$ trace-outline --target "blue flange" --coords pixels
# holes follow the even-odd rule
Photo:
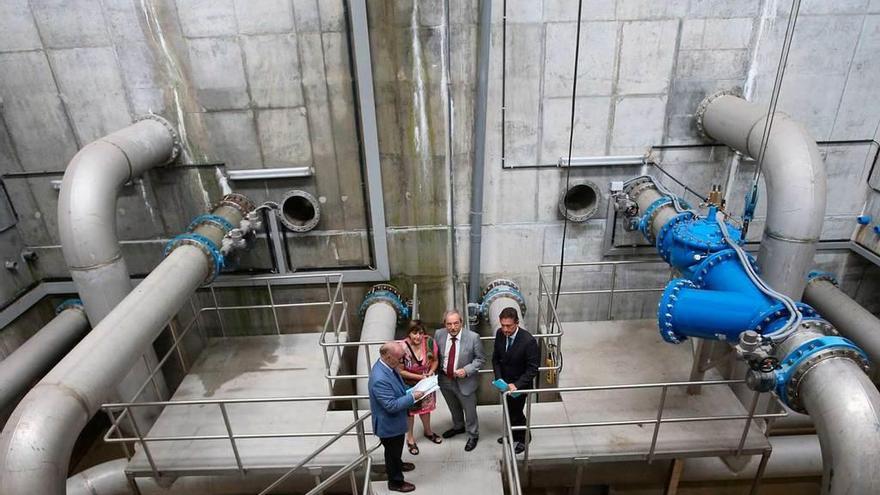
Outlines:
[[[856,219],[858,224],[861,225],[866,225],[870,224],[872,220],[872,216],[870,215],[859,215]]]
[[[181,245],[193,245],[200,248],[210,257],[213,262],[213,271],[206,279],[205,283],[208,283],[218,276],[224,265],[224,258],[219,249],[210,239],[201,235],[193,233],[187,233],[179,235],[168,241],[164,249],[163,256],[167,257],[175,248]]]
[[[672,198],[664,196],[654,201],[644,212],[640,218],[638,227],[645,237],[651,241],[655,240],[652,237],[650,232],[653,215],[657,209],[672,203]]]
[[[209,223],[213,224],[227,233],[235,228],[232,223],[222,216],[211,214],[203,214],[194,218],[186,230],[192,233],[200,224]]]
[[[825,271],[813,270],[808,273],[807,278],[807,284],[815,280],[823,280],[827,281],[831,283],[835,286],[839,285],[836,277],[833,273]]]
[[[380,301],[388,303],[395,309],[398,317],[398,321],[402,321],[410,317],[410,308],[404,302],[399,294],[393,291],[385,289],[372,289],[365,297],[359,308],[359,317],[363,319],[369,306]]]
[[[659,331],[662,338],[668,343],[678,344],[687,339],[686,335],[679,334],[675,329],[673,318],[679,293],[686,288],[695,288],[696,286],[690,281],[686,279],[675,279],[667,285],[660,299],[657,312]]]
[[[788,354],[780,363],[776,373],[776,391],[778,396],[790,407],[798,411],[804,410],[796,401],[796,397],[792,397],[792,392],[796,393],[796,383],[791,382],[792,378],[798,373],[801,366],[821,352],[832,348],[844,350],[857,355],[865,367],[868,361],[866,354],[861,349],[848,339],[837,336],[822,336],[804,342]],[[800,375],[807,371],[810,366],[800,371]]]
[[[500,280],[498,284],[490,288],[484,293],[479,307],[479,311],[483,318],[488,320],[489,316],[489,309],[492,302],[499,297],[508,297],[515,300],[519,305],[521,314],[525,314],[526,310],[526,306],[524,297],[517,286],[511,282]]]
[[[73,298],[62,301],[56,308],[54,313],[59,314],[67,309],[84,309],[84,305],[81,299],[77,298]]]

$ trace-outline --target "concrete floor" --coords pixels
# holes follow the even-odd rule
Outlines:
[[[245,337],[212,340],[174,395],[174,399],[316,396],[327,395],[323,358],[317,343],[317,333],[273,336]],[[562,387],[687,380],[691,363],[691,345],[672,345],[661,342],[653,320],[565,323],[565,368],[560,377]],[[421,454],[414,456],[404,453],[404,458],[418,466],[406,479],[431,493],[460,493],[464,487],[479,487],[482,493],[502,493],[503,484],[500,466],[501,452],[495,440],[501,432],[501,411],[498,405],[479,406],[481,441],[475,451],[465,454],[463,435],[434,445],[422,437],[420,423],[415,428]],[[546,463],[568,462],[574,458],[589,458],[592,462],[644,458],[652,439],[654,425],[639,425],[534,431],[529,460]],[[650,420],[656,416],[660,390],[624,390],[620,391],[563,393],[561,402],[535,403],[532,408],[532,425],[544,425],[628,419]],[[232,428],[237,434],[313,432],[336,433],[353,420],[352,411],[327,411],[327,401],[291,403],[227,405]],[[656,451],[662,456],[714,455],[735,449],[743,432],[744,420],[662,425]],[[237,469],[230,443],[226,440],[155,442],[149,448],[161,471],[182,475],[208,472],[231,473]],[[318,447],[326,438],[244,439],[237,442],[243,464],[251,471],[284,472]],[[703,394],[690,396],[682,390],[669,389],[664,417],[680,417],[745,414],[745,410],[728,387],[704,387]],[[222,417],[216,405],[167,407],[147,436],[225,434]],[[343,438],[309,465],[334,468],[353,460],[357,448],[354,438]],[[442,432],[451,425],[448,412],[440,396],[437,411],[431,416],[435,431]],[[745,449],[757,452],[769,446],[759,428],[752,424]],[[136,476],[151,476],[151,469],[140,449],[127,467]],[[375,482],[377,493],[383,493],[385,482]],[[373,460],[382,464],[381,448]]]

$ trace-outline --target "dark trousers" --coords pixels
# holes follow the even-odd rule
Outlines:
[[[526,425],[526,418],[524,413],[524,409],[526,402],[527,394],[522,394],[515,398],[511,395],[507,396],[507,402],[511,426],[522,426]],[[525,442],[525,431],[519,430],[521,431],[513,430],[513,438],[515,442]]]
[[[404,477],[402,469],[402,453],[404,444],[405,434],[397,436],[384,438],[379,438],[384,448],[384,457],[389,486],[399,485],[404,481]]]

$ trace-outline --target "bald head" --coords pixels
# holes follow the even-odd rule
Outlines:
[[[404,356],[404,350],[400,343],[395,341],[384,342],[380,348],[380,358],[389,366],[393,368],[397,367]]]

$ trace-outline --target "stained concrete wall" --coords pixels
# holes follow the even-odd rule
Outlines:
[[[313,164],[315,178],[235,185],[258,201],[276,200],[291,187],[307,188],[321,198],[324,215],[317,231],[287,240],[300,267],[340,267],[367,264],[369,256],[347,25],[341,0],[200,1],[196,0],[15,0],[2,3],[0,39],[0,171],[36,173],[6,178],[5,183],[19,220],[1,254],[13,258],[27,245],[41,256],[32,271],[1,280],[4,301],[35,278],[66,276],[57,243],[56,192],[49,186],[80,146],[148,111],[158,112],[181,126],[186,150],[182,162],[196,166],[157,170],[123,191],[119,205],[119,232],[132,273],[145,273],[159,261],[162,241],[179,232],[219,194],[211,163],[222,161],[231,169]],[[478,10],[476,0],[443,2],[368,0],[368,9],[388,242],[393,281],[406,288],[419,282],[424,319],[435,320],[452,301],[453,286],[467,274]],[[789,4],[773,0],[705,1],[591,0],[584,3],[574,125],[573,155],[638,154],[653,144],[703,144],[692,117],[701,98],[718,90],[737,90],[761,105],[768,104]],[[555,163],[568,149],[577,1],[559,0],[507,0],[506,64],[502,71],[501,2],[494,2],[487,133],[483,281],[502,276],[520,282],[532,309],[537,301],[537,263],[558,263],[564,245],[565,262],[602,260],[607,196],[601,202],[598,216],[584,224],[569,224],[565,241],[557,202],[567,177],[557,168],[502,169],[501,132],[504,128],[506,167]],[[779,105],[821,140],[873,139],[880,117],[873,95],[880,64],[872,55],[880,46],[880,4],[858,1],[803,3]],[[829,171],[829,208],[823,239],[847,239],[867,197],[864,185],[872,151],[867,145],[823,146]],[[656,152],[666,169],[700,192],[727,181],[734,154],[718,147]],[[601,186],[651,170],[638,167],[571,169],[570,181],[591,180]],[[742,160],[732,172],[731,209],[736,212],[755,164]],[[614,304],[617,318],[653,314],[651,295]],[[844,253],[827,253],[816,262],[851,279],[855,265]],[[593,319],[606,317],[607,302],[574,302],[571,316]],[[607,272],[566,277],[565,288],[595,288],[607,283]],[[621,273],[621,283],[633,287],[662,283],[654,270]],[[241,258],[241,269],[271,267],[266,244]],[[501,123],[501,75],[506,81],[506,119]],[[642,242],[619,231],[618,242]],[[750,235],[760,236],[761,210]]]

